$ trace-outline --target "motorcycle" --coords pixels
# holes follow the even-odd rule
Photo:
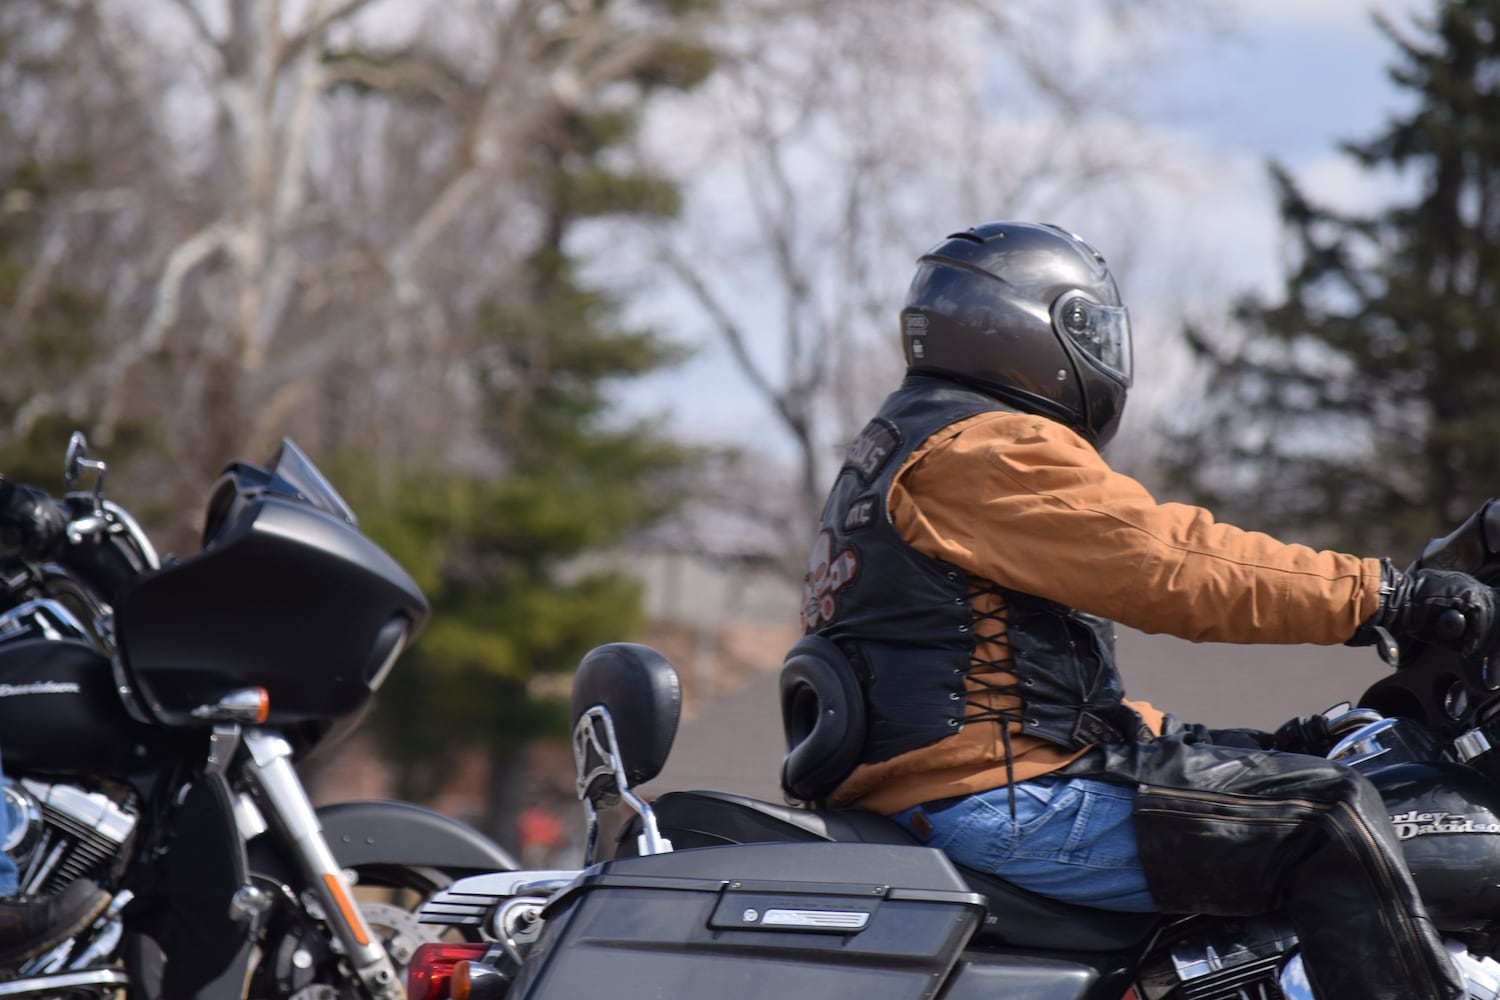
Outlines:
[[[0,737],[8,831],[2,846],[17,864],[22,894],[54,894],[77,879],[92,879],[109,894],[107,908],[89,927],[0,978],[0,996],[107,996],[402,997],[406,963],[419,945],[439,940],[442,930],[418,924],[415,904],[463,876],[517,867],[508,853],[466,825],[402,801],[357,801],[313,807],[293,765],[352,730],[429,610],[421,591],[395,561],[360,532],[353,512],[309,459],[287,439],[266,467],[231,463],[213,489],[198,554],[163,560],[130,512],[103,496],[105,463],[89,457],[85,437],[75,433],[66,453],[64,481],[69,490],[90,474],[94,486],[54,499],[41,489],[0,480]]]
[[[712,996],[733,1000],[809,996],[959,1000],[1313,1000],[1293,930],[1274,916],[1251,918],[1110,912],[1051,900],[953,863],[880,814],[808,805],[851,765],[846,755],[861,742],[864,720],[858,683],[837,647],[811,636],[792,648],[781,673],[781,706],[788,747],[781,776],[792,806],[716,791],[673,791],[648,802],[633,790],[660,772],[675,736],[682,690],[672,664],[647,646],[620,642],[598,647],[581,661],[572,693],[573,749],[589,838],[583,867],[576,870],[498,872],[463,878],[420,908],[423,923],[478,932],[482,941],[429,944],[418,950],[408,973],[412,1000],[549,1000],[589,995],[605,982],[612,1000]],[[1381,652],[1400,667],[1368,688],[1360,702],[1326,712],[1335,742],[1328,756],[1365,773],[1380,792],[1424,902],[1475,1000],[1500,996],[1500,662],[1466,661],[1432,646]],[[1458,569],[1500,584],[1500,502],[1426,547],[1416,565]],[[600,844],[601,817],[622,811],[631,819]]]

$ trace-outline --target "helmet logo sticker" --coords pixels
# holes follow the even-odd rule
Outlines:
[[[913,360],[923,360],[925,356],[925,347],[923,341],[929,330],[929,324],[928,317],[924,314],[912,312],[904,315],[904,330]]]
[[[1391,816],[1390,819],[1399,840],[1407,840],[1421,836],[1435,834],[1500,834],[1500,823],[1476,821],[1468,817],[1444,812],[1423,812],[1412,810],[1407,812]]]
[[[844,467],[855,471],[866,485],[879,474],[881,469],[900,444],[900,434],[895,425],[882,419],[875,419],[868,424],[847,448]]]
[[[808,571],[804,581],[803,605],[801,618],[804,632],[811,633],[823,624],[833,621],[837,612],[835,593],[849,584],[857,573],[858,557],[852,549],[846,549],[836,556],[832,556],[832,537],[827,530],[818,534],[809,561]]]

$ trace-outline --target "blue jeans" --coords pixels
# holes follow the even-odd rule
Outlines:
[[[1011,817],[1010,789],[1003,787],[970,796],[935,811],[920,806],[897,814],[892,818],[961,865],[998,876],[1038,894],[1076,904],[1121,911],[1150,912],[1158,909],[1148,890],[1141,865],[1132,818],[1134,786],[1086,778],[1043,777],[1015,784],[1015,819]],[[919,808],[933,828],[925,838],[909,822]]]

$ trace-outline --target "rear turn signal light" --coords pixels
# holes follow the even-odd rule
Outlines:
[[[416,949],[408,968],[408,1000],[450,1000],[454,968],[458,963],[481,960],[489,945],[481,943],[429,943],[421,945]]]
[[[492,966],[473,961],[459,961],[453,968],[450,984],[450,993],[452,1000],[503,1000],[511,979]]]

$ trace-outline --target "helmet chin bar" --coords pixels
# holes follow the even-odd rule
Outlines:
[[[661,835],[651,806],[632,791],[610,711],[602,705],[595,705],[581,714],[573,730],[572,739],[578,795],[586,813],[587,829],[584,864],[589,865],[594,862],[598,832],[598,812],[622,800],[641,818],[642,831],[637,840],[638,851],[641,856],[672,852],[672,842]]]

